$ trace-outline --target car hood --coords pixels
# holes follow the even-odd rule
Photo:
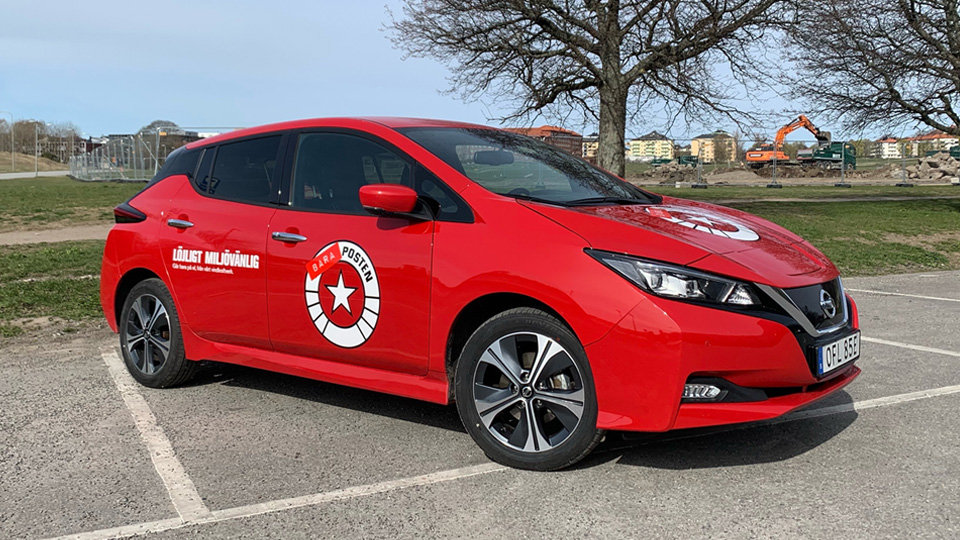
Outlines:
[[[837,269],[825,256],[800,237],[769,221],[738,210],[711,204],[664,197],[659,205],[609,205],[589,207],[563,207],[519,201],[525,206],[582,236],[592,248],[628,254],[687,266],[736,278],[779,287],[799,287],[827,281],[839,275]]]

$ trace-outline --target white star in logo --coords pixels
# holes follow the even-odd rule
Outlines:
[[[334,295],[332,312],[335,312],[338,307],[343,306],[352,316],[352,311],[348,299],[356,290],[356,288],[345,287],[343,281],[342,270],[338,276],[338,282],[336,286],[332,286],[326,285],[327,289]]]

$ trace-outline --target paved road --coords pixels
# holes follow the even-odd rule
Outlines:
[[[77,334],[48,331],[43,340],[20,338],[7,342],[0,356],[0,525],[0,537],[48,537],[78,533],[89,539],[142,534],[150,538],[502,538],[956,538],[960,533],[960,371],[960,272],[845,280],[860,303],[864,338],[861,377],[844,391],[780,422],[652,436],[631,444],[611,435],[598,451],[574,469],[555,473],[528,473],[491,464],[464,433],[452,408],[236,367],[212,366],[191,386],[163,391],[137,387],[119,366],[110,332],[94,329]]]
[[[37,176],[46,177],[65,176],[69,174],[70,170],[62,170],[60,171],[40,171],[37,175],[33,172],[0,173],[0,180],[4,179],[33,178]]]
[[[114,223],[104,223],[78,226],[60,229],[36,230],[32,229],[0,233],[0,245],[7,245],[84,240],[105,240]]]

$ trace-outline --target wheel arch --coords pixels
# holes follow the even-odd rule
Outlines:
[[[539,309],[554,317],[572,333],[580,339],[572,327],[558,311],[547,304],[533,297],[517,293],[499,292],[484,295],[473,300],[464,306],[457,315],[448,333],[445,358],[446,375],[450,384],[450,399],[453,400],[453,374],[456,363],[469,337],[485,322],[495,315],[511,309],[525,307]]]
[[[149,269],[138,267],[130,270],[125,273],[118,282],[115,290],[114,299],[114,315],[116,324],[119,326],[122,314],[123,306],[129,293],[138,283],[151,278],[162,279],[159,275]]]

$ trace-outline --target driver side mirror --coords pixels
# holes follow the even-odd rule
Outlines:
[[[412,188],[398,184],[373,184],[360,187],[359,192],[360,201],[365,210],[376,215],[409,215],[415,210],[418,200],[418,195]]]

